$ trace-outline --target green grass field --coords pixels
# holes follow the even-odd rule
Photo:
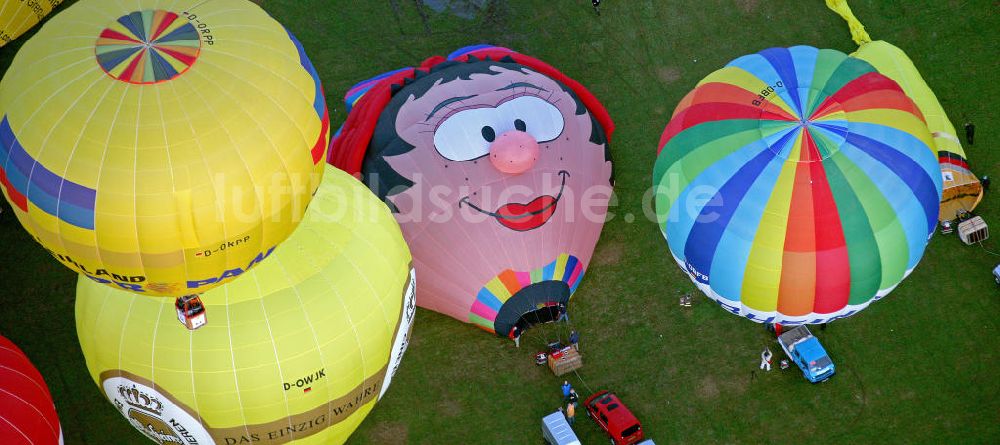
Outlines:
[[[761,326],[728,314],[698,293],[691,309],[678,307],[677,296],[694,288],[672,260],[656,225],[644,218],[642,196],[650,184],[658,138],[679,99],[703,77],[736,57],[774,46],[808,45],[854,51],[845,23],[819,0],[606,0],[598,18],[586,0],[489,1],[474,20],[437,12],[408,0],[334,1],[266,0],[259,3],[300,38],[322,77],[335,126],[346,117],[340,96],[356,81],[470,44],[489,42],[539,57],[587,86],[605,104],[618,126],[611,146],[616,167],[617,216],[606,224],[592,264],[571,306],[572,325],[581,331],[586,366],[570,379],[584,397],[599,389],[617,390],[657,443],[1000,443],[1000,345],[996,315],[1000,309],[1000,294],[989,272],[1000,260],[978,246],[966,247],[954,236],[935,236],[917,270],[885,299],[819,333],[839,372],[825,384],[811,385],[795,370],[752,375],[761,348],[772,339]],[[412,344],[389,392],[349,441],[355,444],[494,444],[541,443],[539,418],[560,406],[560,379],[532,362],[546,338],[566,335],[566,326],[550,325],[528,331],[520,347],[439,314],[419,310]],[[75,276],[33,243],[8,210],[0,218],[0,332],[22,347],[44,375],[53,394],[68,444],[146,443],[103,397],[89,376],[77,342],[73,318]],[[904,48],[923,73],[958,129],[969,119],[977,125],[976,144],[965,148],[975,171],[981,174],[1000,173],[1000,119],[996,118],[1000,84],[1000,3],[984,0],[854,0],[851,5],[872,36]],[[583,443],[606,443],[606,437],[581,411],[575,428]],[[978,212],[1000,231],[999,201],[988,194]],[[7,68],[23,39],[0,49],[0,67]],[[996,237],[985,246],[1000,252]]]

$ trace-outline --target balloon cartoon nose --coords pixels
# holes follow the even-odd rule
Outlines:
[[[530,169],[536,162],[540,154],[540,150],[537,142],[534,137],[524,131],[512,130],[502,134],[491,143],[489,149],[491,162],[499,171],[509,174],[520,174]]]

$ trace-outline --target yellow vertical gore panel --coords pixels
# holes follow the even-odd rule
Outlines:
[[[762,215],[759,228],[751,248],[742,290],[743,304],[761,311],[774,311],[777,307],[786,230],[785,229],[790,216],[789,207],[798,164],[794,162],[784,162],[772,194]],[[799,135],[787,159],[799,159],[801,150]]]

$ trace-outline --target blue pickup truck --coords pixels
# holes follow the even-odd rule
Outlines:
[[[822,382],[834,375],[835,369],[834,365],[817,338],[813,336],[807,327],[802,325],[785,332],[778,337],[778,342],[787,355],[802,371],[805,377],[812,383]]]

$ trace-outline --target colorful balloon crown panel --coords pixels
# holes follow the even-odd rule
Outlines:
[[[172,300],[146,298],[100,285],[83,277],[78,280],[76,313],[78,337],[92,377],[113,405],[137,429],[157,443],[237,444],[320,444],[343,443],[385,393],[405,351],[415,313],[414,278],[410,255],[398,226],[388,209],[351,176],[330,167],[304,219],[292,235],[244,277],[201,294],[210,322],[193,333],[179,323]]]
[[[925,118],[933,139],[940,166],[943,184],[943,190],[939,214],[939,221],[954,220],[963,212],[972,212],[983,198],[982,184],[971,170],[964,150],[953,125],[937,98],[906,53],[899,48],[885,41],[872,41],[845,1],[841,0],[827,0],[827,5],[843,17],[849,24],[853,38],[860,48],[850,56],[869,62],[882,74],[897,82],[903,90],[914,102]]]
[[[655,206],[661,229],[678,264],[702,291],[729,311],[759,322],[819,323],[850,315],[889,293],[916,266],[935,227],[942,187],[931,136],[919,110],[894,81],[878,73],[870,64],[836,51],[799,46],[790,48],[773,48],[737,59],[704,79],[680,102],[664,132],[654,170]]]
[[[61,0],[31,1],[17,0],[0,0],[0,48],[12,41],[37,24],[57,6],[63,1]]]
[[[20,49],[0,86],[0,187],[26,230],[65,266],[114,287],[155,296],[175,296],[199,293],[231,280],[256,263],[255,259],[286,238],[301,218],[322,176],[329,121],[321,84],[299,41],[255,4],[242,0],[200,0],[116,2],[81,0],[57,15]]]
[[[22,351],[7,338],[0,336],[0,438],[5,445],[62,445],[63,439],[60,424],[50,392],[42,376]]]
[[[358,172],[371,189],[394,210],[422,277],[417,288],[417,304],[506,337],[514,326],[550,321],[566,306],[583,276],[602,228],[612,187],[612,168],[607,141],[614,127],[604,108],[585,88],[548,64],[505,48],[479,45],[460,49],[446,57],[428,58],[420,67],[395,70],[357,84],[345,96],[350,113],[332,142],[329,162],[353,174]]]

